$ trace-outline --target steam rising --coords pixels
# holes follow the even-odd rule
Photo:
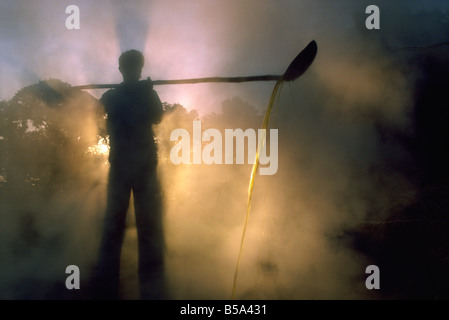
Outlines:
[[[29,66],[27,50],[19,50],[25,30],[4,27],[14,22],[1,19],[0,43],[14,45],[3,53],[0,61],[11,78],[10,90],[36,83],[41,78],[55,77],[78,84],[82,82],[111,82],[117,79],[116,62],[119,52],[132,46],[144,50],[152,78],[179,78],[195,76],[277,73],[313,38],[321,49],[310,70],[300,79],[284,86],[272,117],[271,127],[279,129],[279,169],[275,176],[256,176],[252,209],[237,286],[237,299],[325,299],[376,298],[364,286],[366,266],[371,262],[355,250],[345,237],[345,232],[364,222],[383,219],[391,207],[413,201],[417,188],[415,181],[402,172],[391,170],[398,163],[413,169],[410,153],[405,145],[382,135],[389,130],[408,136],[412,133],[413,86],[420,72],[407,65],[408,54],[391,51],[387,47],[448,39],[448,30],[432,20],[442,12],[414,15],[425,1],[381,3],[382,29],[376,35],[364,29],[364,6],[357,1],[346,1],[344,5],[324,1],[317,4],[306,1],[230,1],[214,3],[207,1],[138,1],[122,6],[117,4],[100,6],[85,2],[80,7],[83,17],[82,29],[97,24],[96,34],[81,33],[67,50],[54,48],[39,28],[32,40],[40,56],[52,57],[51,62]],[[23,89],[13,96],[3,88],[0,113],[0,298],[85,298],[85,292],[68,292],[64,287],[66,265],[75,264],[81,268],[82,288],[87,288],[100,237],[100,225],[104,212],[108,165],[105,155],[89,152],[102,138],[103,120],[98,102],[87,93],[73,92],[55,107],[47,104],[39,97],[40,88],[34,84]],[[171,296],[175,299],[229,299],[245,214],[250,165],[173,165],[170,161],[170,132],[178,127],[192,131],[192,121],[201,119],[203,129],[259,128],[272,84],[248,85],[208,85],[156,88],[165,104],[166,113],[161,124],[155,128],[159,145],[159,171],[164,191],[166,236],[168,248],[166,257]],[[123,298],[136,298],[136,240],[131,209],[123,254]],[[30,2],[17,2],[2,7],[20,17],[27,17],[30,29],[39,20],[26,10]],[[63,93],[65,84],[54,80],[51,84]],[[95,54],[89,53],[88,43],[97,43]],[[101,12],[95,22],[88,8]],[[416,21],[403,29],[398,21]],[[69,75],[69,65],[76,65],[73,77]],[[188,102],[183,107],[176,102]]]

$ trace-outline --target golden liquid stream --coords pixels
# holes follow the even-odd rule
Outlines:
[[[252,195],[254,186],[255,177],[257,173],[259,166],[259,159],[260,151],[264,148],[266,140],[266,134],[259,140],[256,155],[255,161],[252,168],[248,190],[248,197],[247,210],[241,240],[238,258],[236,268],[234,275],[234,279],[232,292],[231,299],[235,298],[238,273],[240,265],[243,249],[245,236],[250,214],[251,208]],[[267,131],[275,99],[282,86],[283,78],[280,78],[276,83],[271,95],[264,117],[262,125],[262,129],[265,129],[265,133]]]

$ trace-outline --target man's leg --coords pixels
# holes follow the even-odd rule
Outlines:
[[[140,287],[140,295],[141,299],[150,299],[154,300],[161,299],[167,299],[165,278],[164,273],[164,251],[165,245],[163,232],[162,215],[162,199],[160,187],[156,174],[156,167],[145,169],[141,171],[140,182],[136,184],[133,190],[136,221],[138,236],[139,265],[138,267]]]
[[[119,293],[120,259],[125,227],[126,215],[128,209],[131,189],[129,179],[121,168],[111,165],[109,176],[108,184],[107,207],[104,219],[103,227],[103,231],[99,254],[98,264],[94,280],[94,298],[105,299],[119,299]]]

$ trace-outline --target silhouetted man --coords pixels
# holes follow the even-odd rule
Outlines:
[[[115,299],[119,297],[119,278],[121,250],[124,236],[126,218],[131,192],[133,192],[136,225],[137,229],[139,261],[138,268],[140,288],[140,295],[142,299],[159,299],[164,298],[164,288],[163,255],[164,243],[162,225],[162,209],[160,189],[156,173],[157,165],[157,146],[154,140],[152,125],[160,123],[163,112],[162,106],[157,93],[153,90],[151,80],[139,81],[144,63],[144,57],[139,51],[130,50],[123,53],[119,59],[119,69],[123,77],[123,81],[118,88],[107,91],[100,100],[104,106],[107,117],[106,123],[110,141],[110,153],[109,158],[110,166],[108,186],[107,204],[96,277],[94,284],[97,298]]]

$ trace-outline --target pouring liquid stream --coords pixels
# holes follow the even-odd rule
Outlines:
[[[264,133],[260,140],[259,138],[255,161],[252,168],[248,189],[248,193],[247,210],[240,245],[238,258],[234,276],[233,286],[232,291],[231,300],[235,299],[236,289],[239,269],[241,261],[243,250],[245,237],[250,214],[251,208],[252,196],[254,187],[255,177],[257,173],[259,166],[259,158],[261,150],[265,147],[266,141],[266,133],[270,120],[272,111],[276,98],[280,92],[282,87],[283,81],[283,77],[276,82],[276,83],[271,95],[264,117],[262,125],[263,132]]]

